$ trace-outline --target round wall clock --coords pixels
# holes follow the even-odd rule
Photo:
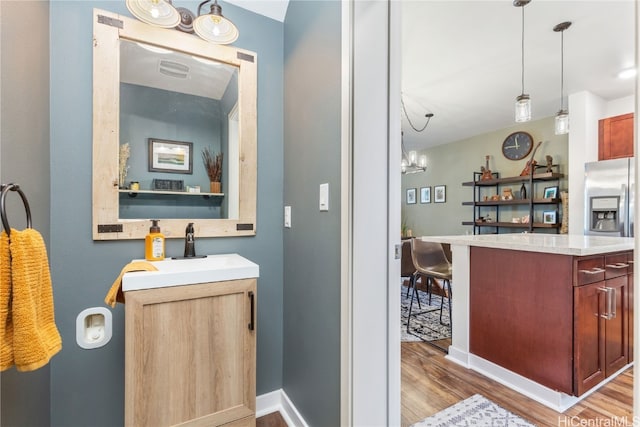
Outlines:
[[[507,159],[514,160],[520,160],[526,157],[531,152],[533,145],[533,139],[531,135],[526,132],[518,131],[507,136],[502,145],[502,153]]]

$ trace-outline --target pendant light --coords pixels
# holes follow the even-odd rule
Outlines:
[[[416,150],[412,150],[407,153],[404,146],[403,138],[404,132],[401,132],[401,145],[402,153],[401,170],[402,174],[408,174],[422,172],[426,172],[427,160],[426,155],[420,155],[419,158]],[[402,96],[401,99],[401,106],[409,124],[413,130],[419,133],[425,130],[434,114],[430,113],[424,114],[427,120],[422,128],[417,128],[411,121],[407,113]]]
[[[559,24],[554,27],[552,31],[561,33],[561,68],[560,101],[561,99],[560,109],[556,115],[555,120],[555,135],[561,135],[569,133],[569,116],[568,109],[564,107],[564,31],[571,26],[571,22],[567,21]]]
[[[521,49],[522,67],[521,78],[522,90],[520,95],[516,97],[515,110],[515,122],[528,122],[531,118],[531,101],[529,95],[524,93],[524,26],[525,22],[524,17],[524,7],[532,0],[513,0],[513,6],[522,8],[522,28]]]
[[[126,0],[126,7],[137,19],[148,24],[163,28],[175,28],[180,22],[180,16],[177,10],[172,6],[171,1],[163,0]]]

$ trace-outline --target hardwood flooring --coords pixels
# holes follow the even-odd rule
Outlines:
[[[280,412],[275,412],[256,418],[256,427],[288,427],[285,421]]]
[[[633,425],[632,403],[633,377],[633,369],[629,369],[591,395],[561,414],[473,371],[464,368],[444,358],[445,354],[425,343],[419,342],[406,342],[401,345],[402,368],[401,373],[401,408],[402,426],[408,426],[442,410],[477,393],[482,395],[510,411],[539,426],[578,426]]]

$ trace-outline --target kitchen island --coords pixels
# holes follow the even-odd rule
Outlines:
[[[623,371],[631,364],[633,351],[633,238],[545,234],[515,234],[459,236],[424,236],[422,240],[450,244],[453,258],[452,303],[452,343],[447,358],[482,373],[561,413],[597,388]]]

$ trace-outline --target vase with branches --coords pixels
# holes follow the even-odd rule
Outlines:
[[[223,163],[223,153],[216,153],[209,147],[205,147],[202,152],[202,157],[205,169],[210,181],[210,189],[211,193],[221,193],[222,161]]]

